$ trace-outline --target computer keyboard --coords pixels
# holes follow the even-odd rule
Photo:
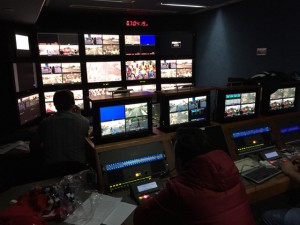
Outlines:
[[[282,171],[278,168],[272,168],[261,166],[263,167],[257,167],[241,173],[241,176],[254,182],[258,184],[262,183],[267,180],[281,173]]]

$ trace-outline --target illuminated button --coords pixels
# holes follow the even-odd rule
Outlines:
[[[138,199],[141,200],[144,198],[141,196],[139,196]]]
[[[149,195],[142,195],[142,196],[143,199],[147,199],[151,196]]]
[[[135,173],[135,177],[140,177],[141,175],[141,173]]]

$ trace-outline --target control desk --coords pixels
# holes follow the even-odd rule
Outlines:
[[[207,130],[217,144],[219,148],[224,149],[232,158],[236,163],[246,188],[250,203],[253,203],[268,198],[286,191],[295,186],[281,171],[274,175],[255,182],[249,178],[247,172],[256,167],[278,168],[283,156],[286,157],[296,154],[299,148],[297,143],[300,143],[300,119],[299,119],[300,112],[281,115],[264,117],[224,124],[214,124]],[[172,139],[173,133],[166,133],[154,128],[154,135],[130,140],[111,143],[95,145],[94,150],[98,175],[98,190],[117,195],[122,195],[131,196],[138,202],[138,197],[143,198],[149,197],[163,186],[160,180],[168,179],[168,177],[176,175]],[[145,192],[138,192],[139,188],[150,188]],[[143,193],[147,195],[142,196]]]

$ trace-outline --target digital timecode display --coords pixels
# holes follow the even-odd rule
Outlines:
[[[150,25],[146,22],[148,21],[129,20],[126,20],[126,26],[129,27],[147,27]]]

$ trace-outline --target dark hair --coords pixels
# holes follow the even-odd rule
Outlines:
[[[205,133],[205,132],[198,128],[194,127],[181,127],[177,129],[175,137],[176,138],[175,143],[174,149],[175,151],[175,157],[181,159],[182,163],[184,164],[188,161],[199,155],[204,154],[214,149],[213,148],[212,142],[209,138]]]
[[[58,112],[59,111],[63,111],[70,110],[75,103],[74,96],[73,92],[72,92],[69,90],[58,90],[60,91],[56,91],[53,97],[53,101],[55,106]]]

